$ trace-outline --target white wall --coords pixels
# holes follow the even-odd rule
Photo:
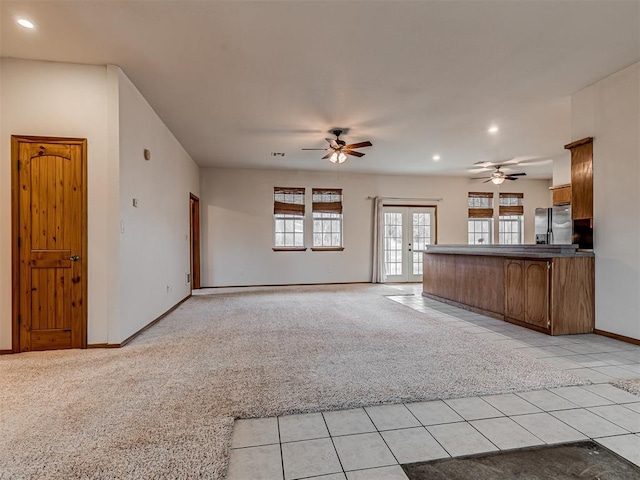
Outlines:
[[[120,341],[126,338],[162,314],[190,293],[190,285],[186,283],[186,274],[190,272],[190,214],[189,193],[199,194],[199,169],[162,121],[127,77],[119,69],[120,169],[120,212],[125,231],[120,234]],[[145,148],[151,151],[151,161],[146,161],[142,155]],[[138,199],[138,207],[133,207],[133,198]]]
[[[103,343],[108,341],[108,325],[113,305],[112,294],[117,288],[117,267],[104,252],[117,252],[117,232],[110,229],[117,224],[118,186],[112,171],[117,168],[117,160],[108,147],[109,132],[113,133],[114,126],[108,123],[113,117],[110,107],[113,103],[113,89],[108,88],[107,67],[2,59],[2,77],[0,99],[2,105],[0,149],[0,215],[0,349],[11,349],[11,175],[10,160],[11,156],[10,135],[22,135],[79,137],[88,139],[88,267],[88,343]]]
[[[571,183],[571,156],[568,150],[565,154],[553,160],[553,176],[552,185],[558,185],[567,184]]]
[[[572,141],[589,136],[594,136],[594,249],[596,256],[596,329],[640,339],[640,64],[636,64],[572,95]]]
[[[499,189],[458,177],[389,176],[356,174],[321,173],[266,170],[217,169],[201,169],[202,264],[202,286],[287,284],[338,282],[368,282],[371,276],[372,234],[372,202],[367,196],[402,197],[442,197],[443,201],[438,203],[438,244],[467,243],[467,192],[472,191],[496,191],[496,198]],[[273,252],[273,186],[290,187],[305,187],[307,191],[307,204],[309,209],[311,187],[343,188],[344,240],[345,251],[341,252]],[[534,243],[534,208],[550,206],[549,180],[519,180],[501,187],[504,192],[523,192],[525,197],[525,242]],[[311,245],[310,222],[307,222],[307,245]]]

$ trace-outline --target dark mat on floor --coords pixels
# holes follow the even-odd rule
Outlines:
[[[436,460],[431,462],[410,464],[402,466],[410,480],[496,480],[501,479],[552,480],[579,479],[619,480],[640,479],[640,468],[594,442],[580,442],[571,444],[547,447],[538,447],[530,449],[495,453],[472,457]]]

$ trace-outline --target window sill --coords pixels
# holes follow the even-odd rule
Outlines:
[[[314,251],[343,251],[344,249],[344,247],[312,247],[311,250]]]
[[[308,249],[305,247],[273,247],[272,250],[277,252],[282,251],[305,251]]]

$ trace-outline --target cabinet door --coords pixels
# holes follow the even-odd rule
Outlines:
[[[572,208],[572,219],[576,220],[581,219],[589,219],[593,218],[593,172],[592,168],[593,144],[594,143],[590,142],[585,144],[577,146],[571,149],[571,170],[572,192],[571,202]]]
[[[505,316],[520,321],[524,321],[524,300],[525,296],[524,273],[524,261],[520,260],[511,260],[507,259],[505,262]]]
[[[571,204],[571,185],[553,189],[553,205],[558,206]]]
[[[525,287],[524,310],[524,322],[547,329],[549,316],[549,264],[545,261],[524,261],[524,279]]]

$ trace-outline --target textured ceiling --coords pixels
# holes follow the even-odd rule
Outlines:
[[[288,168],[300,170],[322,170],[336,167],[320,159],[322,152],[301,152],[301,148],[325,147],[327,132],[335,127],[348,127],[347,142],[373,141],[364,158],[350,158],[342,168],[346,171],[409,174],[468,174],[476,161],[499,161],[517,157],[533,159],[567,158],[562,146],[570,141],[570,94],[640,59],[640,3],[636,1],[348,1],[171,1],[52,1],[2,1],[1,46],[2,56],[94,64],[119,64],[199,165],[246,168]],[[551,162],[524,168],[531,176],[550,178]],[[38,25],[30,32],[15,24],[15,15],[26,16]],[[486,133],[490,123],[501,127],[497,136]],[[285,157],[272,157],[270,152],[285,152]],[[438,163],[431,159],[436,153],[442,157]]]

